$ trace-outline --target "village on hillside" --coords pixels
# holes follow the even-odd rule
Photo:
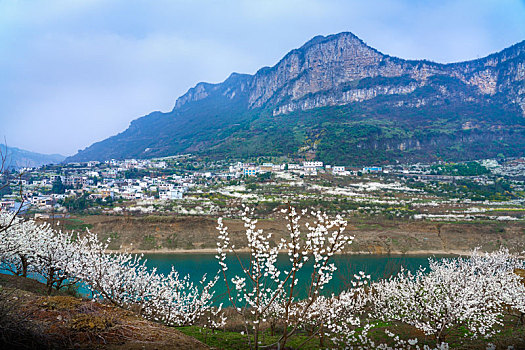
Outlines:
[[[170,213],[184,215],[211,215],[236,216],[236,200],[253,205],[266,214],[287,201],[299,206],[314,206],[324,210],[349,214],[383,215],[413,219],[458,220],[492,219],[503,220],[523,220],[525,162],[523,158],[475,161],[460,163],[415,164],[354,167],[326,164],[319,161],[305,161],[300,163],[272,162],[262,159],[246,162],[207,161],[188,155],[153,159],[133,159],[51,165],[35,168],[22,168],[4,175],[0,182],[11,184],[2,190],[0,202],[2,209],[16,210],[22,205],[23,211],[37,218],[54,218],[67,217],[71,213],[119,215],[126,214]]]

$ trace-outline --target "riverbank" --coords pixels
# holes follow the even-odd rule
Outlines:
[[[355,237],[354,241],[343,253],[348,254],[395,255],[462,255],[467,254],[477,247],[485,251],[493,251],[504,245],[514,252],[525,251],[525,223],[520,221],[447,222],[400,219],[386,220],[374,217],[348,217],[347,232]],[[91,216],[77,216],[61,222],[58,228],[80,232],[88,228],[103,240],[109,239],[109,251],[132,251],[136,253],[159,254],[194,254],[215,253],[218,232],[216,218],[205,216],[114,216],[95,215]],[[231,243],[238,247],[239,252],[246,252],[245,229],[242,221],[237,219],[224,219],[224,223],[229,229]],[[273,237],[276,242],[287,235],[286,228],[287,221],[280,217],[272,217],[271,219],[259,220],[257,227],[273,233]]]
[[[388,252],[372,253],[368,251],[349,251],[341,253],[336,253],[336,255],[352,255],[375,256],[454,256],[468,256],[473,250],[450,250],[446,251],[440,250],[415,250],[413,251],[408,251],[404,252],[400,251],[392,251]],[[148,250],[126,249],[119,249],[117,250],[107,250],[106,253],[118,253],[127,252],[135,254],[180,254],[215,254],[217,253],[216,249],[173,249],[175,250],[167,249]],[[237,253],[247,254],[251,251],[245,247],[241,249],[236,249]],[[285,253],[285,250],[280,252]]]

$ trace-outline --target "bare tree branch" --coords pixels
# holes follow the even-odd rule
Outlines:
[[[16,176],[14,180],[11,180],[9,176],[9,170],[10,166],[7,164],[8,160],[8,149],[6,141],[4,137],[4,144],[2,148],[0,145],[0,176],[5,177],[6,181],[5,184],[0,185],[0,190],[5,188],[11,186],[12,183],[17,183],[18,189],[18,196],[20,199],[20,204],[13,214],[10,220],[6,223],[0,225],[0,233],[5,231],[11,226],[12,226],[15,219],[20,213],[24,205],[26,199],[24,195],[22,182],[24,173],[20,171]]]

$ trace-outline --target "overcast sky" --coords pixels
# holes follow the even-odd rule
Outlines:
[[[400,57],[415,59],[424,58],[440,62],[451,62],[477,58],[502,49],[525,39],[525,0],[464,1],[434,0],[357,0],[353,1],[317,0],[153,0],[0,0],[0,137],[5,137],[9,145],[43,153],[59,153],[71,155],[95,142],[124,130],[132,120],[156,110],[171,111],[177,97],[200,81],[221,82],[232,72],[255,73],[260,67],[273,65],[290,50],[298,47],[314,36],[350,31],[381,52]]]

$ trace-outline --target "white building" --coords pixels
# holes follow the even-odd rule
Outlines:
[[[303,168],[323,168],[323,162],[317,161],[305,161],[307,162],[303,162]]]
[[[377,173],[382,172],[382,168],[380,167],[364,167],[362,170],[363,173]]]
[[[335,166],[332,168],[332,172],[333,174],[342,175],[346,173],[346,169],[345,166]]]
[[[164,161],[160,161],[162,162],[153,163],[153,167],[162,169],[166,169],[167,167],[167,163]]]
[[[183,193],[182,189],[169,189],[171,190],[164,191],[160,191],[159,194],[159,198],[162,200],[173,200],[182,199],[183,197]]]
[[[257,169],[254,167],[247,167],[249,168],[244,168],[244,170],[243,172],[245,176],[256,176],[257,174]]]

